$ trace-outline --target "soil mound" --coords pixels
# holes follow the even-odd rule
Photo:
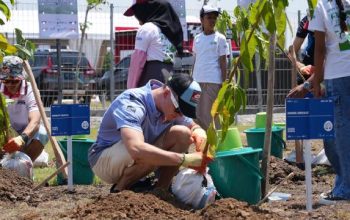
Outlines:
[[[303,181],[305,180],[304,171],[301,170],[295,166],[294,166],[279,158],[278,158],[271,156],[270,160],[270,164],[269,183],[272,185],[277,185],[291,173],[293,172],[294,174],[292,178],[291,177],[291,181],[296,182]]]
[[[123,191],[119,193],[107,195],[106,197],[99,197],[93,202],[77,207],[71,215],[69,215],[69,218],[87,219],[218,219],[222,218],[245,219],[271,219],[278,218],[278,216],[267,211],[263,211],[257,208],[251,207],[246,203],[238,201],[234,199],[221,199],[201,210],[194,210],[189,207],[179,203],[176,200],[171,194],[163,191],[155,191],[148,193],[135,193],[131,191]]]
[[[14,202],[19,201],[29,201],[33,195],[32,190],[31,190],[33,186],[33,182],[27,178],[20,176],[14,171],[0,167],[0,201],[10,201]]]
[[[259,220],[264,219],[280,219],[277,215],[268,211],[263,211],[258,208],[253,206],[249,206],[247,203],[238,201],[232,198],[218,200],[214,203],[199,211],[199,218],[200,219],[243,219]]]
[[[110,194],[105,197],[101,197],[97,198],[94,202],[86,204],[82,206],[78,206],[70,218],[89,219],[152,219],[156,218],[161,219],[177,219],[180,217],[185,217],[190,215],[192,213],[189,211],[176,208],[173,204],[167,202],[160,199],[153,194],[135,193],[131,191],[124,191],[114,194]]]

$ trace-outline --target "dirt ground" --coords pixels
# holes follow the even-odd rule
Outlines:
[[[271,158],[269,179],[271,188],[279,184],[289,173],[294,172],[294,177],[282,184],[276,191],[292,194],[288,201],[282,201],[267,202],[258,207],[230,198],[221,199],[201,210],[194,210],[190,207],[179,203],[168,191],[154,190],[149,192],[139,193],[128,191],[113,194],[109,193],[110,185],[85,186],[75,185],[76,193],[69,193],[66,186],[53,186],[43,187],[36,191],[32,191],[34,184],[30,181],[19,176],[14,172],[0,168],[0,219],[260,219],[350,219],[350,203],[343,202],[334,206],[323,206],[317,203],[320,193],[330,190],[333,183],[334,175],[329,167],[323,166],[316,166],[313,170],[313,212],[309,213],[305,212],[305,193],[304,172],[278,158]],[[313,151],[317,152],[323,144],[316,142],[313,146]],[[290,142],[286,152],[292,149]]]

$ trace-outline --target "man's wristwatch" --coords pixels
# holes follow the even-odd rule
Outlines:
[[[303,84],[303,88],[307,90],[308,91],[310,91],[312,87],[311,83],[309,81],[305,81]]]
[[[29,136],[27,134],[23,133],[19,136],[21,136],[26,146],[26,144],[27,144],[29,140]]]

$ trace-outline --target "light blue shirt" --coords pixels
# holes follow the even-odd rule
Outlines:
[[[138,88],[127,90],[117,97],[112,103],[105,113],[102,120],[98,133],[97,139],[95,144],[93,144],[89,150],[89,158],[90,166],[93,167],[96,163],[103,150],[110,147],[121,140],[121,128],[131,128],[136,130],[142,132],[146,143],[153,144],[162,133],[171,126],[176,125],[183,125],[188,126],[192,123],[192,119],[184,116],[175,119],[169,122],[163,122],[162,113],[157,110],[151,91],[164,85],[162,83],[155,80],[150,80],[145,86]]]

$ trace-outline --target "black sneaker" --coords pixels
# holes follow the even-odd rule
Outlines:
[[[110,189],[110,193],[118,193],[121,191],[116,188],[117,184],[113,184]]]
[[[155,188],[155,184],[157,180],[156,180],[153,175],[152,177],[147,177],[144,179],[140,180],[134,184],[130,187],[130,190],[136,192],[141,192],[150,191],[154,189]]]
[[[320,196],[320,198],[319,203],[323,205],[334,205],[338,202],[342,200],[344,200],[344,199],[340,197],[334,196],[332,192],[330,191],[331,192],[322,193]]]

